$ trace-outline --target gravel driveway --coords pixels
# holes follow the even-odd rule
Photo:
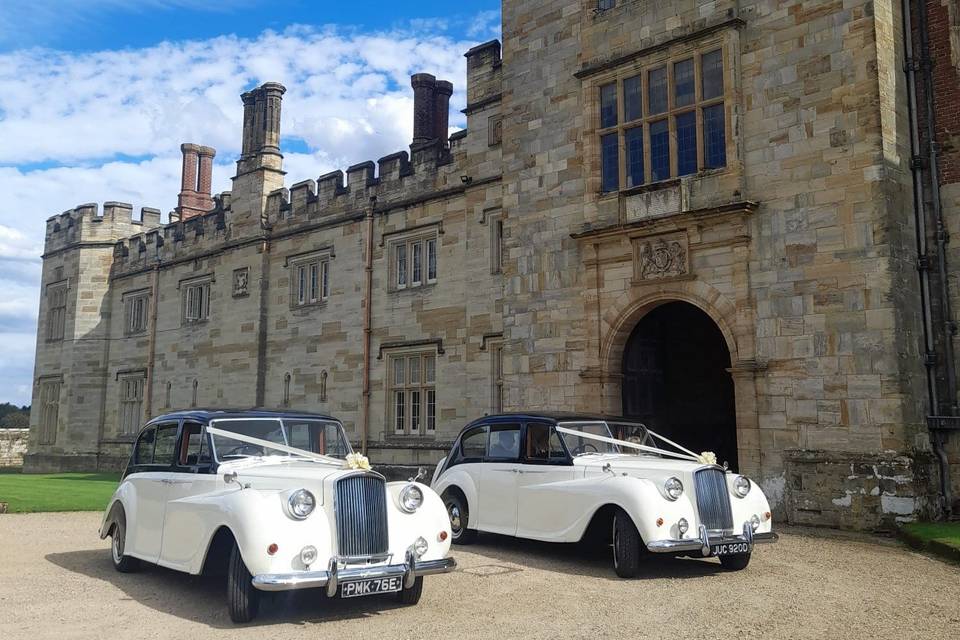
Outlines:
[[[451,574],[428,577],[419,607],[401,608],[381,597],[329,601],[311,592],[275,594],[263,601],[260,617],[251,625],[236,628],[227,617],[223,584],[217,579],[195,577],[153,567],[136,574],[117,574],[109,563],[108,541],[98,540],[99,513],[0,515],[0,634],[6,640],[146,638],[470,638],[685,638],[958,638],[960,632],[960,568],[915,553],[896,543],[857,536],[791,530],[782,534],[780,544],[760,547],[747,571],[724,574],[715,560],[651,559],[640,578],[628,581],[616,579],[606,555],[588,555],[576,546],[534,543],[495,536],[482,536],[478,545],[454,548],[461,569]]]

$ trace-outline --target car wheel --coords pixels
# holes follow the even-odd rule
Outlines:
[[[619,510],[614,514],[613,525],[613,549],[614,569],[618,576],[624,578],[633,578],[639,573],[642,539],[630,516],[624,510]]]
[[[122,511],[118,515],[113,527],[111,535],[111,558],[113,566],[118,572],[127,573],[134,572],[140,568],[140,563],[138,559],[124,554],[126,531],[125,516]]]
[[[259,603],[260,593],[253,587],[251,575],[242,559],[238,546],[234,544],[230,558],[227,577],[228,605],[231,620],[238,623],[250,622],[257,614]]]
[[[398,601],[405,605],[416,605],[421,598],[423,586],[423,576],[416,578],[412,587],[408,588],[402,588],[397,594]]]
[[[745,553],[741,554],[737,554],[724,556],[719,556],[720,563],[725,570],[732,571],[737,571],[745,569],[748,565],[751,557],[751,553]]]
[[[444,495],[444,500],[451,526],[451,534],[452,542],[456,544],[469,544],[475,541],[477,534],[477,530],[468,528],[469,518],[469,514],[466,502],[459,493],[451,492]]]

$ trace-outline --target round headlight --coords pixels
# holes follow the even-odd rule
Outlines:
[[[400,508],[407,513],[412,513],[418,509],[423,503],[424,496],[421,490],[414,484],[409,484],[401,490],[399,497]]]
[[[300,554],[301,561],[304,565],[308,567],[316,561],[318,553],[316,547],[309,545],[303,547]]]
[[[741,498],[745,497],[749,492],[751,488],[751,483],[749,479],[743,476],[737,476],[734,480],[733,485],[734,493]]]
[[[414,543],[414,550],[418,557],[422,557],[426,553],[428,549],[428,544],[426,540],[422,537],[418,537]]]
[[[683,486],[681,481],[677,477],[672,477],[667,479],[664,485],[665,492],[668,498],[673,501],[677,500],[683,493]]]
[[[291,493],[288,499],[289,511],[292,516],[297,519],[304,519],[310,515],[314,509],[316,505],[315,497],[311,492],[305,489],[300,489]]]

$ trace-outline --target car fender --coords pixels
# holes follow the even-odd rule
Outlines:
[[[761,521],[755,533],[767,533],[772,531],[772,516],[768,517],[771,512],[768,500],[758,483],[751,481],[751,489],[745,497],[741,498],[734,493],[733,486],[737,474],[727,474],[727,482],[729,491],[735,532],[739,532],[742,528],[744,523],[748,522],[755,514]]]
[[[204,519],[204,529],[197,538],[202,544],[188,570],[195,575],[201,572],[216,532],[224,527],[231,531],[242,558],[251,574],[301,571],[307,568],[300,559],[300,552],[307,544],[317,548],[317,558],[325,564],[332,552],[331,528],[323,504],[318,504],[313,512],[304,520],[297,520],[289,516],[283,506],[289,490],[262,490],[250,488],[239,488],[216,497],[208,496],[204,499],[211,512]],[[269,549],[272,544],[277,544],[276,553],[270,554]]]
[[[394,562],[405,557],[406,550],[412,546],[419,536],[427,540],[428,550],[420,559],[425,560],[435,560],[445,558],[449,552],[452,539],[449,520],[442,498],[430,487],[419,482],[398,481],[386,483],[388,503],[387,507],[390,550],[394,558]],[[404,487],[414,483],[422,492],[424,499],[422,505],[411,514],[400,508],[399,496]]]
[[[475,529],[479,514],[478,488],[472,476],[460,467],[459,464],[444,471],[434,482],[432,488],[441,497],[450,487],[456,487],[463,493],[467,503],[468,515],[468,528]]]
[[[136,509],[137,502],[135,498],[136,490],[134,485],[124,480],[120,484],[111,497],[105,510],[99,531],[100,538],[104,539],[109,536],[121,509],[123,510],[126,525],[128,529],[136,525],[137,514]]]

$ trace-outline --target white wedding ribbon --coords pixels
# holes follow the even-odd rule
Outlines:
[[[222,430],[214,427],[208,426],[206,429],[207,433],[275,450],[300,456],[328,464],[332,464],[342,468],[344,461],[339,459],[293,447],[272,442],[234,432]]]
[[[559,432],[598,441],[648,452],[673,457],[679,459],[697,462],[701,461],[700,457],[681,447],[686,453],[679,453],[617,439],[558,426],[555,428]],[[652,433],[648,429],[648,433]]]

